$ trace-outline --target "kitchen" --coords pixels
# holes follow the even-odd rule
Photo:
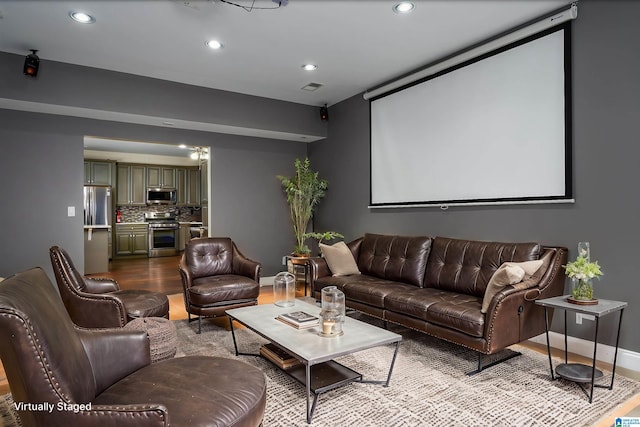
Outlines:
[[[84,274],[107,273],[110,259],[117,258],[152,257],[178,255],[190,238],[207,234],[208,214],[208,147],[193,147],[164,144],[85,137],[84,168],[84,239],[85,257]]]

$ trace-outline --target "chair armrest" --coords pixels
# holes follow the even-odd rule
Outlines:
[[[86,328],[114,328],[123,327],[127,322],[127,313],[123,302],[117,296],[109,294],[93,294],[82,292],[77,295],[83,301],[79,304],[73,304],[66,306],[71,318],[76,325]]]
[[[233,274],[241,275],[249,278],[259,283],[260,281],[260,276],[261,264],[248,258],[241,253],[233,242],[233,251],[232,270]]]
[[[181,257],[179,264],[179,271],[181,276],[183,287],[185,291],[192,285],[193,278],[192,277],[191,272],[186,263],[186,258],[184,254]]]
[[[120,290],[119,286],[116,280],[110,278],[88,277],[85,276],[84,279],[86,287],[86,292],[93,294],[99,294],[117,291]]]
[[[75,327],[91,365],[96,384],[96,396],[116,382],[141,368],[150,364],[150,349],[148,336],[146,332],[120,329],[88,329]]]

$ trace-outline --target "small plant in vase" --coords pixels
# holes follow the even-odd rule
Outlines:
[[[593,293],[593,287],[592,280],[603,275],[600,267],[597,261],[591,262],[588,256],[581,255],[579,254],[575,261],[571,262],[564,266],[565,270],[567,276],[572,279],[573,284],[572,295],[574,301],[581,302],[595,301]]]

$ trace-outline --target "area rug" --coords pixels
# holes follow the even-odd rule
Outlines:
[[[562,380],[551,381],[547,355],[519,346],[514,347],[521,355],[472,376],[465,375],[477,367],[477,353],[399,326],[391,329],[403,336],[389,387],[360,383],[354,383],[321,395],[312,422],[312,426],[323,427],[352,426],[429,426],[452,425],[477,426],[591,426],[606,416],[610,416],[613,425],[617,408],[640,391],[640,383],[620,375],[616,376],[613,390],[596,387],[592,405],[576,384]],[[178,336],[178,357],[189,355],[207,355],[238,359],[258,367],[266,374],[268,390],[264,426],[306,426],[304,387],[261,357],[234,356],[231,332],[212,322],[204,321],[201,335],[195,333],[197,325],[175,320]],[[366,379],[385,379],[393,352],[394,346],[383,346],[340,358],[341,363],[363,374]],[[247,329],[236,329],[236,337],[241,351],[256,353],[265,340]],[[12,416],[10,395],[0,396],[0,418],[8,427],[16,425]],[[602,384],[610,382],[610,372],[605,372]]]

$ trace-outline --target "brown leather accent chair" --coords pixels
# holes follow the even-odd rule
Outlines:
[[[100,329],[84,329],[73,324],[53,285],[41,268],[35,268],[10,277],[0,283],[0,354],[14,402],[26,404],[17,408],[23,426],[200,426],[260,426],[263,419],[266,401],[266,384],[264,374],[258,369],[243,362],[226,358],[199,356],[173,358],[150,364],[150,347],[146,332],[120,328]],[[37,405],[46,404],[52,411],[32,409]]]
[[[188,314],[188,320],[191,321],[191,314],[198,315],[198,333],[201,333],[201,318],[224,316],[226,310],[247,306],[256,305],[260,289],[259,280],[261,264],[245,257],[230,238],[197,238],[189,241],[186,245],[179,266],[183,286],[185,307]]]
[[[58,246],[52,246],[50,250],[50,257],[59,291],[65,306],[73,322],[79,326],[89,328],[99,328],[122,327],[133,319],[143,317],[160,317],[169,318],[169,302],[167,296],[161,293],[142,290],[121,290],[115,280],[107,278],[95,278],[83,277],[77,270],[67,252]]]

